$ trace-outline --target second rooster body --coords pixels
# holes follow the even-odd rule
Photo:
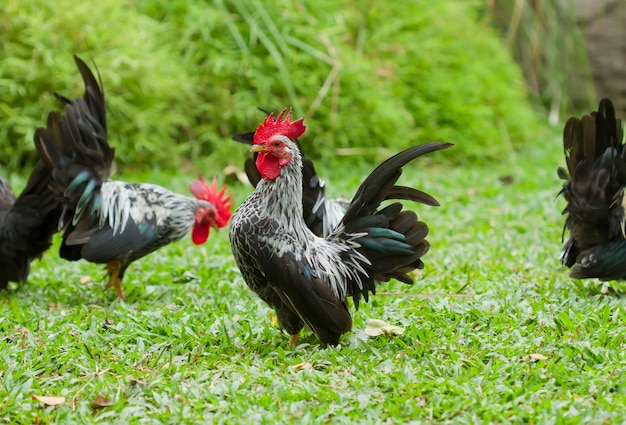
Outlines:
[[[35,139],[39,154],[53,171],[50,187],[63,204],[60,226],[63,230],[63,239],[60,251],[61,257],[74,261],[82,258],[91,262],[105,264],[109,278],[108,286],[113,286],[119,296],[123,298],[121,284],[125,271],[132,262],[172,242],[180,239],[191,231],[194,243],[201,244],[207,240],[210,229],[226,226],[230,217],[230,196],[224,197],[224,189],[218,193],[215,183],[209,187],[202,179],[192,183],[191,188],[194,198],[178,194],[160,186],[147,183],[131,183],[109,179],[114,151],[108,144],[104,95],[97,80],[83,61],[74,58],[85,84],[85,97],[71,101],[60,97],[65,106],[65,114],[53,112],[48,117],[47,127],[37,130]]]

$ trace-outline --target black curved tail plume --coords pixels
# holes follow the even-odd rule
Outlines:
[[[356,241],[363,246],[358,250],[371,262],[370,279],[363,285],[350,281],[350,292],[357,308],[362,295],[367,302],[369,292],[375,293],[375,282],[388,280],[393,278],[411,285],[414,280],[407,274],[416,269],[420,269],[424,267],[421,257],[429,250],[429,244],[425,238],[428,233],[428,226],[412,211],[402,211],[402,204],[396,201],[379,210],[380,203],[386,200],[408,200],[434,206],[440,205],[433,197],[416,189],[395,184],[402,173],[401,168],[417,157],[453,146],[451,143],[433,142],[410,148],[395,155],[378,166],[361,184],[347,210],[342,222],[346,229],[339,229],[331,238],[341,237],[346,233],[365,233]]]
[[[109,146],[107,139],[105,101],[101,86],[87,65],[79,57],[73,56],[85,85],[85,92],[83,97],[71,101],[59,95],[56,96],[65,106],[65,115],[55,111],[49,114],[46,128],[36,129],[35,142],[40,156],[53,171],[50,187],[61,201],[64,209],[59,225],[65,229],[64,242],[61,248],[61,257],[68,259],[80,259],[80,252],[73,252],[80,249],[80,243],[85,243],[97,227],[96,218],[91,216],[88,212],[100,209],[101,200],[100,189],[103,182],[109,178],[115,150]]]
[[[598,111],[584,116],[580,119],[574,117],[569,119],[564,127],[563,142],[567,169],[558,168],[558,176],[565,181],[560,192],[568,202],[563,212],[566,216],[565,228],[569,229],[570,235],[563,248],[561,259],[564,266],[572,267],[570,275],[576,278],[622,279],[626,277],[626,244],[624,236],[625,213],[624,208],[624,187],[626,183],[626,165],[621,120],[616,118],[614,109],[610,100],[604,98],[599,105]]]

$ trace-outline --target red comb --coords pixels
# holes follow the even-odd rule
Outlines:
[[[214,177],[211,185],[209,186],[204,179],[202,175],[199,175],[199,180],[195,180],[191,182],[190,187],[191,192],[197,199],[206,201],[212,204],[215,208],[217,212],[216,222],[219,228],[225,227],[232,215],[231,211],[232,204],[231,200],[232,194],[225,196],[226,184],[218,193],[217,189],[216,178]]]
[[[291,107],[284,120],[283,117],[286,109],[281,110],[275,121],[273,111],[259,126],[254,135],[254,144],[260,144],[278,134],[294,139],[300,137],[306,129],[306,127],[303,123],[304,117],[290,123],[292,112]]]

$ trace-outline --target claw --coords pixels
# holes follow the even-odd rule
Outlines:
[[[105,288],[113,287],[117,294],[120,299],[124,299],[123,292],[121,286],[121,281],[119,278],[119,272],[121,268],[121,263],[118,261],[114,261],[116,262],[107,263],[105,267],[106,272],[107,272],[105,277],[107,277],[108,281]]]

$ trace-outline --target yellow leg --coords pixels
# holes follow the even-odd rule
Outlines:
[[[105,267],[107,273],[108,281],[105,288],[113,287],[117,294],[120,299],[124,299],[123,292],[121,286],[121,281],[118,276],[121,268],[121,263],[118,261],[114,261],[116,262],[107,263]]]
[[[290,335],[290,342],[289,342],[292,347],[294,347],[298,345],[299,343],[299,335],[297,334],[292,334],[294,335]]]

